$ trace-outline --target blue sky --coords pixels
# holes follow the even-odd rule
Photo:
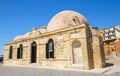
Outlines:
[[[30,32],[33,26],[34,27],[39,28],[44,25],[47,25],[51,18],[57,13],[64,10],[71,10],[76,11],[84,15],[88,21],[91,26],[97,26],[99,29],[106,28],[113,26],[118,25],[120,24],[120,0],[0,0],[0,54],[3,54],[4,46],[5,43],[11,41],[12,41],[15,36],[25,34],[26,32]]]

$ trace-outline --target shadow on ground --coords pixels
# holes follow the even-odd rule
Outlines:
[[[114,65],[115,64],[110,63],[106,63],[105,66],[106,67],[110,67]]]

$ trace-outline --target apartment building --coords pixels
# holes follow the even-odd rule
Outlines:
[[[119,39],[120,37],[120,26],[117,26],[113,27],[106,29],[103,30],[103,41],[111,40],[115,39]]]
[[[108,55],[114,55],[112,56],[120,55],[120,49],[118,45],[120,44],[120,25],[116,26],[105,29],[101,30],[103,31],[103,33],[102,37],[104,42],[104,46],[105,54]]]

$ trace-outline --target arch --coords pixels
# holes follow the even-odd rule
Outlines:
[[[10,46],[9,51],[9,59],[13,59],[12,58],[13,46]]]
[[[21,43],[19,47],[17,50],[17,59],[22,59],[22,58],[23,54],[22,56],[23,52],[23,45]]]
[[[31,63],[36,63],[37,51],[37,44],[34,40],[34,42],[32,42],[31,47]]]
[[[74,16],[73,19],[74,24],[77,25],[82,24],[82,22],[81,24],[78,16]]]
[[[53,39],[49,39],[46,45],[46,56],[47,60],[49,58],[54,58],[54,43]]]
[[[82,65],[82,50],[80,41],[76,40],[72,42],[72,54],[73,64],[77,64]]]

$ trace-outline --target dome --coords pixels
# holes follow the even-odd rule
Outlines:
[[[47,26],[43,26],[39,29],[40,33],[44,33],[47,32]]]
[[[40,33],[46,33],[47,31],[47,29],[39,29]]]
[[[69,27],[74,25],[87,24],[88,24],[88,23],[85,17],[79,13],[72,11],[66,10],[68,11],[64,11],[57,14],[52,18],[48,24],[47,29],[48,31],[52,31],[64,28]]]
[[[23,36],[21,35],[17,36],[14,38],[14,42],[15,41],[23,39]]]
[[[27,38],[30,37],[30,32],[29,32],[25,34],[24,34],[23,38]]]

